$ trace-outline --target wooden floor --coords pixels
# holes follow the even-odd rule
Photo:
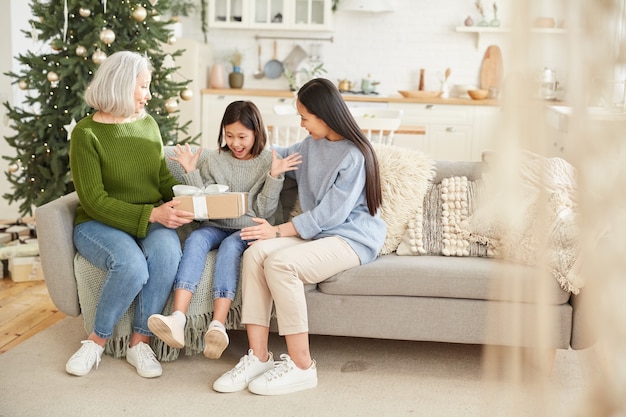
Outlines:
[[[49,296],[45,281],[34,281],[15,283],[8,277],[0,279],[0,355],[66,317],[62,312],[58,311]]]

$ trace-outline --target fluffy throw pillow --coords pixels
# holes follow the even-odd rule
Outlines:
[[[440,184],[433,184],[430,188],[424,201],[423,208],[409,222],[396,252],[399,255],[433,255],[456,256],[489,256],[488,246],[478,241],[472,241],[458,232],[457,225],[466,220],[475,208],[476,201],[475,197],[480,188],[480,181],[470,181],[465,177],[453,176],[442,180]]]
[[[576,202],[575,191],[576,185],[574,168],[561,158],[548,158],[528,152],[522,152],[514,158],[500,158],[495,153],[483,154],[483,160],[490,165],[489,170],[483,175],[485,190],[478,209],[469,217],[455,226],[459,234],[470,241],[486,244],[493,256],[528,265],[544,265],[549,267],[563,289],[576,294],[582,285],[580,277],[576,276],[573,267],[576,261],[578,249],[576,244],[578,232],[575,215]]]
[[[380,253],[382,255],[392,253],[397,249],[407,225],[411,219],[415,219],[422,210],[424,199],[435,173],[435,162],[421,151],[387,145],[372,143],[378,159],[381,179],[382,197],[383,201],[380,213],[387,226],[387,236]]]

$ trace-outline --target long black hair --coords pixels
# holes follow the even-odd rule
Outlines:
[[[337,87],[329,80],[322,78],[314,78],[300,88],[297,95],[298,100],[309,112],[322,120],[335,132],[356,145],[364,156],[366,173],[366,195],[369,212],[373,216],[382,203],[382,196],[379,167],[376,155],[371,143],[360,129]]]
[[[254,132],[255,138],[254,144],[251,150],[251,154],[254,158],[259,155],[265,147],[267,142],[267,135],[265,127],[263,123],[261,114],[258,108],[253,102],[240,100],[230,103],[225,110],[221,123],[217,143],[220,150],[225,151],[229,150],[224,139],[224,129],[227,125],[238,122]]]

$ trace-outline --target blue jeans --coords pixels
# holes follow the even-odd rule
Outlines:
[[[79,253],[95,266],[105,271],[106,273],[95,315],[94,334],[105,339],[111,337],[114,327],[135,299],[136,301],[133,331],[148,336],[152,335],[147,326],[148,317],[153,314],[161,313],[170,295],[182,252],[179,238],[175,230],[167,228],[157,223],[151,225],[145,238],[137,238],[116,228],[108,226],[97,221],[88,221],[74,227],[74,243]]]
[[[185,241],[183,253],[174,285],[174,289],[184,289],[194,293],[201,279],[208,253],[212,250],[219,247],[216,257],[213,279],[213,297],[234,300],[239,279],[242,254],[248,246],[248,242],[241,239],[239,230],[225,229],[209,226],[205,226],[194,230]]]

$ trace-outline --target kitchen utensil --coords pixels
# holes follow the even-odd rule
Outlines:
[[[274,52],[273,59],[269,61],[265,64],[264,71],[266,77],[272,79],[276,79],[280,77],[283,73],[284,69],[282,62],[277,59],[277,41],[274,41]]]
[[[448,67],[445,71],[445,77],[444,82],[446,82],[451,74],[451,69],[449,68]]]
[[[408,98],[436,98],[441,96],[442,92],[443,91],[423,91],[425,90],[417,91],[411,91],[399,90],[399,92],[403,97]]]
[[[338,88],[340,92],[346,92],[351,91],[352,87],[352,82],[346,79],[343,79],[338,81]]]
[[[262,79],[264,76],[265,75],[261,65],[261,56],[262,48],[260,44],[258,46],[258,68],[254,73],[254,78],[258,79]]]
[[[554,100],[556,97],[556,93],[558,84],[555,71],[549,68],[545,67],[541,73],[540,78],[540,94],[542,99],[547,100]]]
[[[304,59],[308,56],[307,52],[300,46],[297,44],[283,61],[283,65],[285,69],[289,70],[291,72],[295,72]]]
[[[475,90],[468,90],[468,95],[474,100],[481,100],[487,98],[489,91],[490,90],[482,89],[477,89]]]
[[[491,87],[495,87],[499,89],[503,76],[503,63],[501,49],[495,45],[490,45],[485,52],[481,67],[480,78],[480,89],[488,90]]]
[[[425,71],[424,69],[420,69],[420,73],[419,84],[418,90],[423,91],[424,89],[424,85]]]

